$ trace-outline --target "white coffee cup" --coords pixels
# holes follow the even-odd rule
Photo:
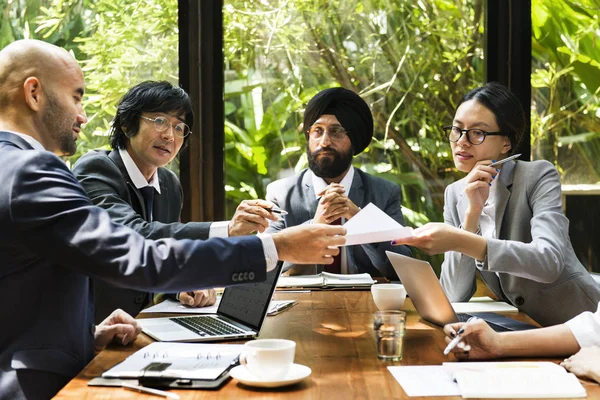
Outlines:
[[[400,310],[404,303],[406,296],[406,290],[402,284],[386,283],[382,283],[378,284],[371,285],[371,290],[374,301],[379,310]]]
[[[296,344],[294,341],[282,339],[259,339],[245,343],[244,349],[239,358],[240,364],[245,366],[251,374],[262,380],[269,381],[280,379],[286,376],[293,364]]]

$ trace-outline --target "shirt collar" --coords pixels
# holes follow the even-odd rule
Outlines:
[[[311,175],[313,188],[314,188],[315,195],[317,199],[321,196],[317,195],[322,192],[328,185],[325,180],[317,176],[310,170],[308,171]],[[344,188],[347,195],[349,194],[351,187],[353,179],[354,173],[354,169],[352,165],[351,165],[348,171],[340,183]]]
[[[33,138],[32,136],[16,132],[10,131],[6,131],[17,135],[23,139],[29,144],[36,150],[45,150],[45,149],[40,142]]]
[[[154,174],[150,181],[147,181],[131,157],[126,149],[119,148],[118,150],[128,174],[134,185],[138,189],[148,186],[154,187],[156,191],[160,194],[160,187],[158,175],[157,173]]]

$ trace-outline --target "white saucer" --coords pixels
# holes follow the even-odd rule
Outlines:
[[[282,378],[275,380],[262,380],[251,374],[244,366],[239,365],[230,370],[230,376],[236,379],[242,383],[249,386],[270,388],[290,385],[298,382],[309,376],[312,372],[310,368],[306,366],[298,364],[292,364],[292,365],[287,375]]]

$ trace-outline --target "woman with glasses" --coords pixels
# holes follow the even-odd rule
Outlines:
[[[445,128],[457,169],[467,174],[464,178],[448,186],[445,193],[444,223],[431,223],[414,230],[414,237],[396,240],[393,244],[405,244],[418,247],[431,254],[445,253],[441,274],[442,285],[451,302],[468,301],[476,291],[476,273],[480,272],[484,282],[501,299],[514,305],[544,326],[562,323],[585,311],[594,311],[600,300],[600,288],[578,260],[570,243],[567,218],[562,213],[561,188],[558,173],[552,164],[544,160],[529,162],[511,160],[497,167],[490,164],[508,158],[514,151],[526,128],[524,113],[516,96],[503,86],[494,82],[468,92],[459,104],[452,125]]]

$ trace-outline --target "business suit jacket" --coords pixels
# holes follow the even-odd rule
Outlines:
[[[106,211],[93,205],[79,183],[61,160],[50,152],[33,150],[29,144],[18,136],[8,132],[0,132],[0,159],[3,165],[0,169],[0,256],[0,293],[8,303],[0,309],[0,319],[5,322],[0,333],[0,397],[14,399],[25,398],[27,391],[33,389],[47,399],[53,395],[50,375],[46,382],[42,381],[34,388],[20,386],[17,370],[52,371],[66,379],[74,377],[93,357],[93,314],[92,293],[89,276],[117,285],[140,290],[174,292],[234,284],[234,274],[254,271],[255,281],[266,280],[265,258],[260,239],[255,236],[201,241],[164,239],[151,242],[131,229],[113,222]]]
[[[144,200],[140,191],[133,183],[118,151],[93,151],[80,158],[74,165],[73,172],[94,204],[107,210],[113,221],[129,227],[149,239],[157,239],[171,237],[177,239],[208,239],[211,222],[193,222],[185,224],[179,222],[183,201],[182,187],[174,173],[165,168],[158,168],[157,172],[162,193],[154,192],[152,222],[148,222]],[[95,306],[95,321],[100,324],[115,308],[121,308],[135,317],[147,303],[148,295],[144,292],[115,286],[94,278]]]
[[[311,174],[307,174],[307,168],[298,175],[275,181],[268,185],[266,198],[288,212],[288,214],[276,222],[271,222],[267,232],[275,232],[285,228],[302,224],[313,219],[318,205],[318,201],[312,183]],[[399,223],[405,225],[401,210],[401,193],[398,185],[381,178],[370,175],[356,168],[348,197],[359,207],[364,207],[370,203],[374,204]],[[373,276],[383,276],[391,280],[399,280],[384,251],[391,251],[410,256],[411,252],[408,246],[391,246],[390,241],[370,244],[351,246],[346,247],[347,261],[349,273],[369,273]],[[287,263],[283,269],[289,269],[293,267],[292,274],[316,274],[324,267],[315,265],[309,266],[293,266]]]
[[[577,259],[569,239],[568,228],[569,221],[562,213],[560,179],[553,165],[546,161],[529,162],[509,162],[504,165],[498,179],[495,222],[497,239],[487,239],[487,256],[482,267],[478,268],[473,258],[457,252],[447,252],[442,266],[441,283],[450,300],[455,302],[468,301],[476,290],[476,271],[480,269],[483,280],[496,295],[514,305],[544,326],[562,323],[585,311],[594,311],[600,299],[600,288]],[[463,223],[469,199],[464,195],[464,178],[446,187],[444,217],[446,223],[458,227]]]

